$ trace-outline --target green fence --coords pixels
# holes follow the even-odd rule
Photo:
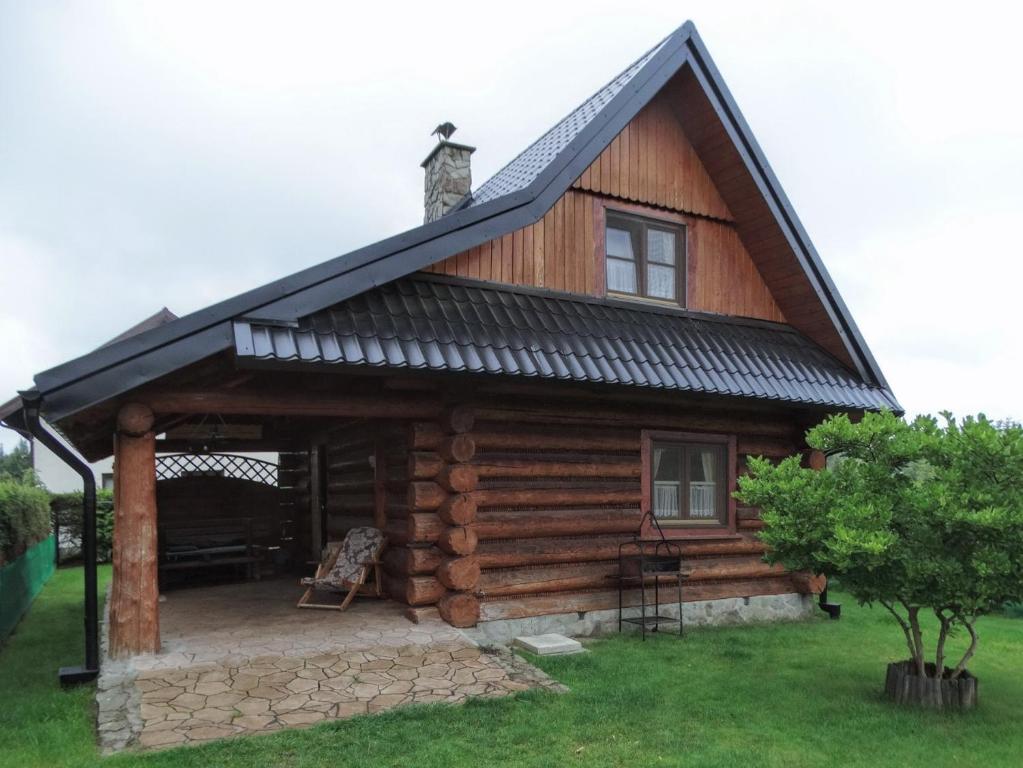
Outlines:
[[[55,570],[55,543],[53,534],[26,550],[22,556],[0,568],[0,641],[4,640],[15,627],[43,586]]]

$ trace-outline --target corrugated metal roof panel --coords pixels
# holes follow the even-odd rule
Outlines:
[[[816,344],[786,325],[724,317],[489,284],[417,276],[394,281],[302,320],[297,327],[279,327],[248,320],[252,343],[237,344],[237,357],[284,362],[318,362],[487,373],[706,393],[843,408],[898,408],[889,391],[865,383]]]

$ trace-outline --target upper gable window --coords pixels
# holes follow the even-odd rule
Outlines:
[[[684,227],[609,211],[607,215],[606,236],[606,282],[608,294],[621,294],[675,303],[684,306]]]

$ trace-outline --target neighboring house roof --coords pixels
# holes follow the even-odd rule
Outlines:
[[[418,276],[393,282],[306,317],[295,327],[244,321],[235,322],[235,353],[241,360],[296,364],[336,364],[492,374],[685,391],[854,409],[900,408],[886,389],[866,384],[810,340],[787,325],[648,306],[635,302],[597,300],[566,293],[506,286],[454,278]]]
[[[100,346],[105,347],[152,329],[156,328],[178,319],[179,316],[170,311],[167,307],[160,308],[160,310],[119,334]]]
[[[100,349],[178,319],[177,315],[172,312],[166,307],[162,307],[160,310],[132,326],[100,346]],[[31,438],[31,434],[26,431],[20,419],[12,418],[21,411],[23,404],[21,396],[17,396],[0,405],[0,423],[5,425],[27,438]]]
[[[52,422],[109,399],[201,359],[233,347],[232,321],[248,317],[293,322],[375,287],[415,272],[447,257],[537,221],[613,139],[678,71],[687,65],[693,68],[702,89],[720,117],[758,188],[768,198],[771,212],[788,241],[794,245],[799,266],[820,300],[857,371],[866,382],[884,388],[888,385],[767,163],[691,22],[687,22],[553,129],[478,191],[476,196],[442,218],[242,294],[182,318],[115,343],[35,376],[45,416]]]

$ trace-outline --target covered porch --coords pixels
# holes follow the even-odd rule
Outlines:
[[[517,656],[482,649],[456,629],[434,616],[413,624],[404,617],[403,607],[390,601],[357,601],[349,612],[295,611],[295,603],[302,590],[292,579],[275,579],[170,591],[158,607],[163,645],[158,653],[135,653],[104,664],[98,685],[100,745],[108,752],[134,745],[149,748],[197,743],[214,739],[310,725],[326,720],[380,711],[411,703],[460,702],[471,696],[494,697],[534,687],[561,690],[560,686]]]

